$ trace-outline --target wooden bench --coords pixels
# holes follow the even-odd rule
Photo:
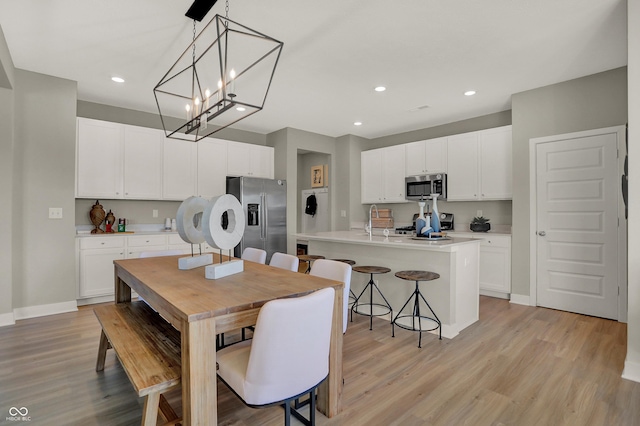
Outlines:
[[[94,311],[102,327],[100,342],[96,367],[96,371],[103,371],[107,349],[113,348],[139,397],[145,397],[144,410],[142,420],[142,426],[156,425],[159,411],[167,422],[166,425],[175,425],[181,422],[162,393],[181,385],[181,362],[180,333],[143,301],[124,303],[96,307]]]

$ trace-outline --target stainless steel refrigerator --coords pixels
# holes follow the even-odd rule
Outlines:
[[[286,220],[286,181],[246,177],[227,177],[226,185],[227,193],[236,196],[242,205],[245,216],[245,230],[244,235],[239,245],[235,247],[234,256],[239,258],[246,247],[260,248],[267,251],[267,262],[268,264],[273,253],[278,252],[286,253],[287,249]]]

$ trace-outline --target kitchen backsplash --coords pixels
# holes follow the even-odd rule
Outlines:
[[[121,200],[99,199],[106,213],[110,210],[114,213],[116,219],[121,218],[127,218],[129,224],[164,224],[165,218],[175,218],[176,214],[181,202],[177,201],[163,201]],[[96,199],[75,199],[75,210],[76,226],[81,225],[91,225],[89,213]],[[158,217],[153,218],[153,210],[158,210]]]
[[[471,221],[477,214],[478,210],[482,210],[482,216],[489,218],[492,225],[512,225],[512,201],[508,200],[502,201],[482,201],[460,202],[449,202],[438,200],[438,209],[440,212],[453,213],[455,229],[461,231],[468,230],[468,226]],[[393,214],[395,226],[404,226],[412,224],[413,214],[419,212],[418,202],[408,202],[410,203],[392,204],[380,204],[376,206],[393,209]],[[363,205],[363,221],[368,217],[369,205]],[[431,200],[429,202],[429,211],[432,210]]]

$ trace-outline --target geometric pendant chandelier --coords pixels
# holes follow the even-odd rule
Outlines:
[[[154,88],[154,94],[166,137],[192,141],[197,141],[229,126],[261,110],[264,105],[282,49],[283,43],[220,15],[215,15],[196,37],[194,18],[194,36],[192,42]],[[170,121],[166,117],[176,117],[182,120],[176,126],[169,127]]]

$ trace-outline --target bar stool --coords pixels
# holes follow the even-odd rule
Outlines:
[[[304,255],[299,255],[297,256],[301,262],[305,262],[307,265],[307,267],[304,273],[308,274],[311,270],[311,266],[314,260],[323,259],[325,259],[325,257],[320,255],[310,255],[306,254]]]
[[[348,259],[332,259],[332,260],[340,262],[346,263],[353,267],[356,263],[355,261]],[[352,289],[350,289],[349,300],[349,304],[351,305],[355,302],[356,296]]]
[[[421,339],[423,331],[431,331],[439,329],[439,339],[442,340],[442,323],[428,303],[420,291],[419,286],[419,281],[429,281],[441,278],[438,273],[427,271],[411,270],[413,271],[400,271],[395,273],[395,276],[401,279],[415,281],[415,289],[413,293],[398,312],[397,316],[392,320],[392,337],[395,337],[394,332],[394,326],[396,325],[401,328],[411,331],[418,331],[420,334],[418,347],[421,348]],[[421,298],[433,316],[433,318],[421,314],[419,302]],[[413,300],[413,308],[411,314],[402,314],[403,309]],[[436,326],[432,328],[423,328],[423,321],[431,325],[435,322]],[[411,318],[410,325],[405,322],[397,322],[405,318]],[[425,327],[430,326],[425,324]]]
[[[391,318],[393,318],[391,306],[372,278],[374,274],[383,274],[391,271],[389,268],[377,266],[356,266],[352,269],[357,272],[370,274],[370,279],[368,283],[362,291],[356,298],[351,309],[351,321],[353,321],[353,312],[362,315],[370,316],[370,330],[372,330],[372,320],[373,316],[382,316],[388,313],[391,314]],[[373,298],[374,294],[373,291],[374,287],[383,300],[384,300],[385,304],[375,303]],[[367,290],[369,288],[369,299],[368,303],[359,303],[360,299]],[[373,310],[374,306],[383,308],[383,311],[374,314]],[[368,311],[359,310],[361,305],[369,308]]]

